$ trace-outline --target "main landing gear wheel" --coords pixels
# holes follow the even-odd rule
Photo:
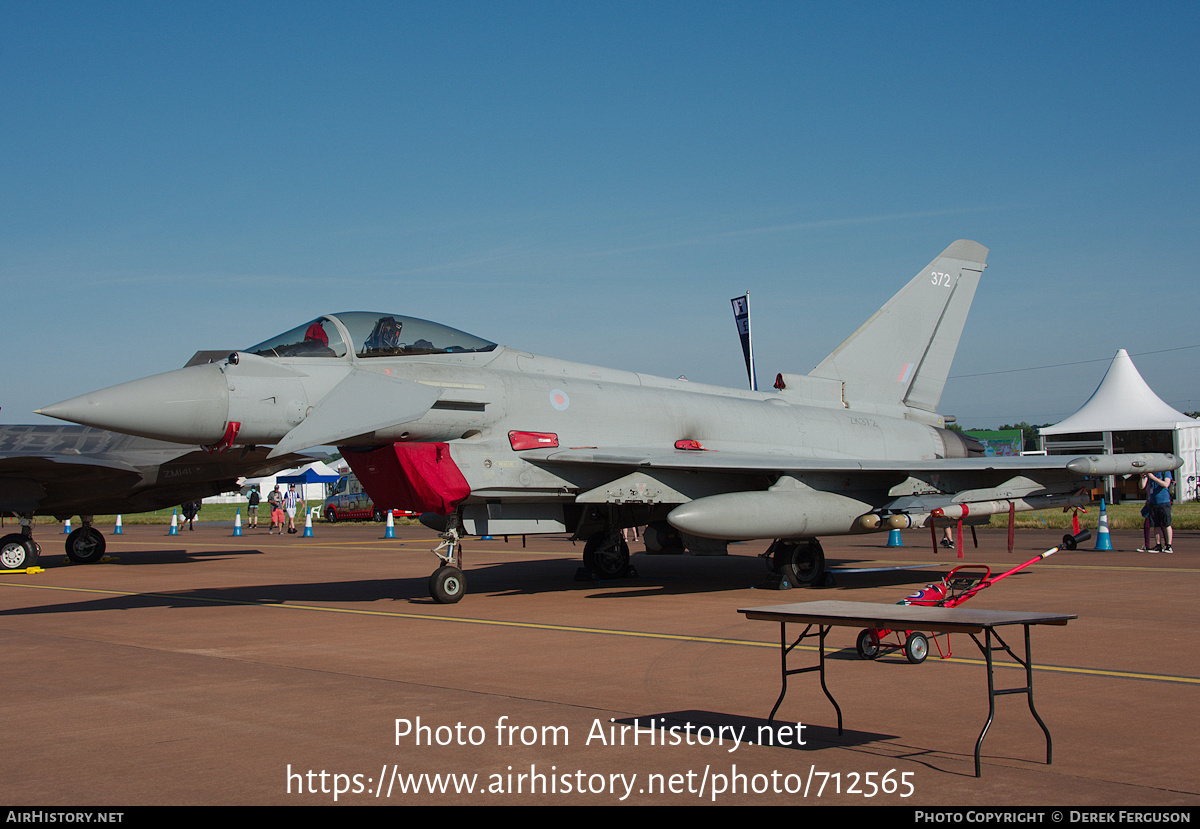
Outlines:
[[[866,660],[874,660],[880,655],[880,642],[878,631],[874,629],[863,629],[857,637],[856,648],[860,658]]]
[[[929,645],[927,637],[923,634],[918,632],[914,632],[909,635],[905,643],[904,649],[905,655],[910,663],[919,664],[926,660],[929,650]]]
[[[39,549],[33,539],[20,534],[9,534],[0,539],[0,569],[11,570],[18,570],[33,566],[37,563],[39,556]]]
[[[606,533],[599,533],[589,538],[585,545],[583,556],[584,565],[602,579],[617,579],[627,577],[629,570],[629,549],[627,543],[618,535]]]
[[[445,604],[457,603],[465,594],[465,582],[463,574],[459,568],[449,565],[439,567],[429,578],[429,593],[438,603]]]
[[[684,543],[679,531],[665,521],[650,522],[643,530],[642,537],[647,553],[653,553],[678,554],[684,552]]]
[[[79,564],[93,563],[100,560],[104,555],[106,548],[106,542],[102,533],[90,526],[85,526],[78,528],[70,533],[65,542],[66,553],[69,559]]]
[[[773,558],[775,567],[792,585],[818,586],[823,583],[825,571],[825,560],[822,547],[816,538],[798,541],[777,540],[774,544],[774,553]]]

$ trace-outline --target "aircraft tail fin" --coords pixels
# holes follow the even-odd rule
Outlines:
[[[813,370],[809,376],[841,382],[844,404],[850,408],[904,407],[935,413],[989,250],[971,240],[957,240],[948,247]]]

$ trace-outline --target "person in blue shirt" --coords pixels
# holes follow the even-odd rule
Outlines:
[[[1172,472],[1146,473],[1145,484],[1147,495],[1148,518],[1152,527],[1162,530],[1165,547],[1160,543],[1153,551],[1158,552],[1173,553],[1173,535],[1171,525],[1171,500],[1170,488],[1172,481]]]

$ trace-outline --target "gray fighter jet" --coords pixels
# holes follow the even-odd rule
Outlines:
[[[43,414],[133,434],[218,447],[275,443],[272,455],[324,444],[336,444],[377,505],[428,512],[427,522],[443,530],[442,564],[430,579],[431,594],[441,602],[456,602],[465,591],[458,544],[463,535],[569,532],[585,540],[584,563],[601,576],[622,577],[630,566],[621,527],[647,525],[647,547],[685,546],[695,553],[722,553],[730,540],[773,539],[767,554],[781,582],[819,585],[826,574],[818,536],[879,531],[1005,512],[1081,503],[1086,477],[1174,468],[1179,462],[1170,454],[1093,457],[983,458],[978,443],[946,428],[936,409],[988,252],[974,241],[955,241],[809,374],[780,374],[771,393],[719,387],[585,365],[518,351],[433,322],[396,314],[358,312],[327,315],[220,360],[100,390],[41,410]]]
[[[179,504],[239,488],[238,478],[267,475],[309,459],[291,455],[268,459],[266,449],[243,448],[224,454],[210,454],[191,447],[78,426],[0,425],[0,514],[19,515],[21,531],[0,537],[0,569],[20,569],[35,564],[41,551],[32,534],[33,515],[51,515],[61,521],[78,514],[83,524],[68,535],[65,542],[67,557],[78,563],[96,562],[105,554],[106,538],[92,525],[92,515],[145,512]]]

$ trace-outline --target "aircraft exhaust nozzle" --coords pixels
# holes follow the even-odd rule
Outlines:
[[[224,375],[215,364],[192,366],[106,388],[39,409],[36,413],[106,430],[184,444],[214,444],[222,438],[227,428],[229,394]]]
[[[871,509],[871,505],[846,495],[810,489],[799,490],[740,492],[703,497],[677,507],[668,514],[668,522],[683,532],[698,536],[728,540],[747,540],[767,538],[798,538],[850,533],[861,527],[860,517]]]

